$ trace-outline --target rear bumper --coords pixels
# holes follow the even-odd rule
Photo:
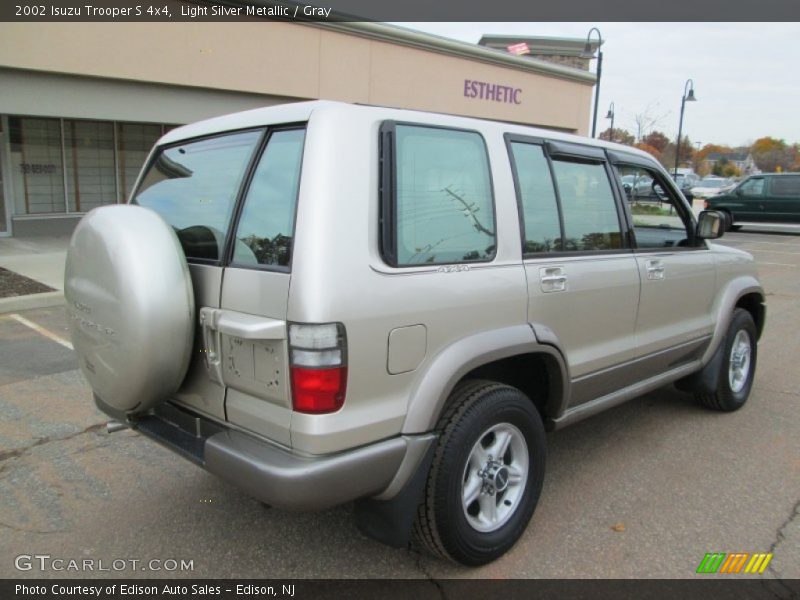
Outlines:
[[[319,510],[361,498],[376,496],[388,489],[400,489],[416,469],[417,464],[435,436],[400,436],[333,455],[313,457],[301,456],[245,433],[231,429],[169,404],[165,404],[131,424],[133,428],[199,465],[210,472],[242,489],[254,497],[274,507],[291,510]],[[100,409],[106,408],[99,402]]]

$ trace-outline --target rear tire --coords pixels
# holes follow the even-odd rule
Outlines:
[[[738,308],[734,311],[729,329],[723,344],[717,388],[712,393],[696,394],[697,401],[708,408],[726,412],[738,410],[746,403],[752,387],[757,357],[757,331],[752,316],[744,309]]]
[[[523,533],[535,509],[543,485],[546,451],[545,433],[541,419],[530,399],[517,389],[503,384],[480,380],[468,380],[457,385],[452,394],[450,406],[443,415],[438,426],[440,435],[426,486],[425,498],[419,508],[414,530],[416,540],[432,554],[469,566],[486,564],[498,558],[511,548]]]

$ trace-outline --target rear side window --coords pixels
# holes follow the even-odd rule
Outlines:
[[[295,216],[305,131],[301,129],[274,132],[269,138],[249,186],[236,233],[233,255],[233,263],[243,265],[256,265],[288,267],[290,263]]]
[[[776,195],[791,196],[800,196],[800,177],[790,176],[774,177],[771,185],[772,189],[772,193]]]
[[[394,181],[383,189],[384,218],[390,221],[391,235],[384,242],[384,256],[392,265],[412,265],[489,261],[494,257],[496,242],[494,209],[490,171],[486,147],[481,136],[475,132],[399,124],[394,127],[394,143],[392,148]]]
[[[599,163],[589,163],[553,160],[553,168],[562,208],[564,225],[564,236],[563,243],[565,251],[585,251],[618,249],[622,247],[622,236],[618,212],[611,185],[604,165]]]
[[[541,146],[525,143],[513,142],[511,146],[521,204],[524,227],[524,245],[523,252],[526,254],[558,251],[562,250],[561,239],[561,229],[556,196],[547,159]]]
[[[155,210],[174,228],[188,258],[220,261],[236,198],[249,163],[262,134],[259,130],[203,139],[161,149],[150,165],[132,202]]]

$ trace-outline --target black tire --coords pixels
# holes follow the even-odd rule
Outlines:
[[[734,225],[734,218],[731,212],[724,209],[719,212],[721,212],[725,218],[725,231],[737,231],[741,229],[741,225]]]
[[[451,396],[451,401],[437,427],[440,435],[427,482],[424,500],[419,507],[414,530],[417,542],[434,555],[469,566],[476,566],[492,562],[510,549],[524,532],[537,504],[543,484],[546,453],[545,433],[541,419],[531,400],[516,388],[484,380],[468,380],[457,385]],[[513,485],[507,469],[507,488],[502,485],[502,476],[495,481],[505,489],[493,494],[484,494],[485,486],[478,494],[484,502],[493,502],[497,511],[505,511],[505,519],[498,519],[497,528],[490,531],[479,531],[469,522],[479,517],[469,515],[462,502],[462,493],[468,477],[477,478],[477,471],[467,468],[468,459],[474,453],[479,441],[499,440],[490,430],[496,426],[499,432],[512,432],[502,460],[493,462],[495,474],[506,464],[518,472],[512,460],[526,455],[527,472],[524,481]],[[474,508],[479,502],[476,498],[469,506]],[[527,453],[522,452],[523,442]]]
[[[738,410],[745,404],[751,391],[757,360],[757,331],[751,314],[744,309],[736,308],[733,314],[729,328],[723,343],[722,356],[718,378],[717,388],[713,393],[696,394],[697,400],[707,408],[727,412]],[[730,374],[731,369],[733,345],[745,335],[749,346],[749,361],[743,370],[745,375],[732,387]]]

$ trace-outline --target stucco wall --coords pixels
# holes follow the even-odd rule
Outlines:
[[[257,95],[302,99],[321,98],[422,109],[534,124],[588,133],[592,88],[589,84],[448,54],[331,30],[312,25],[259,21],[248,22],[178,23],[0,23],[0,67],[218,90]],[[465,78],[519,89],[519,104],[464,97]]]

